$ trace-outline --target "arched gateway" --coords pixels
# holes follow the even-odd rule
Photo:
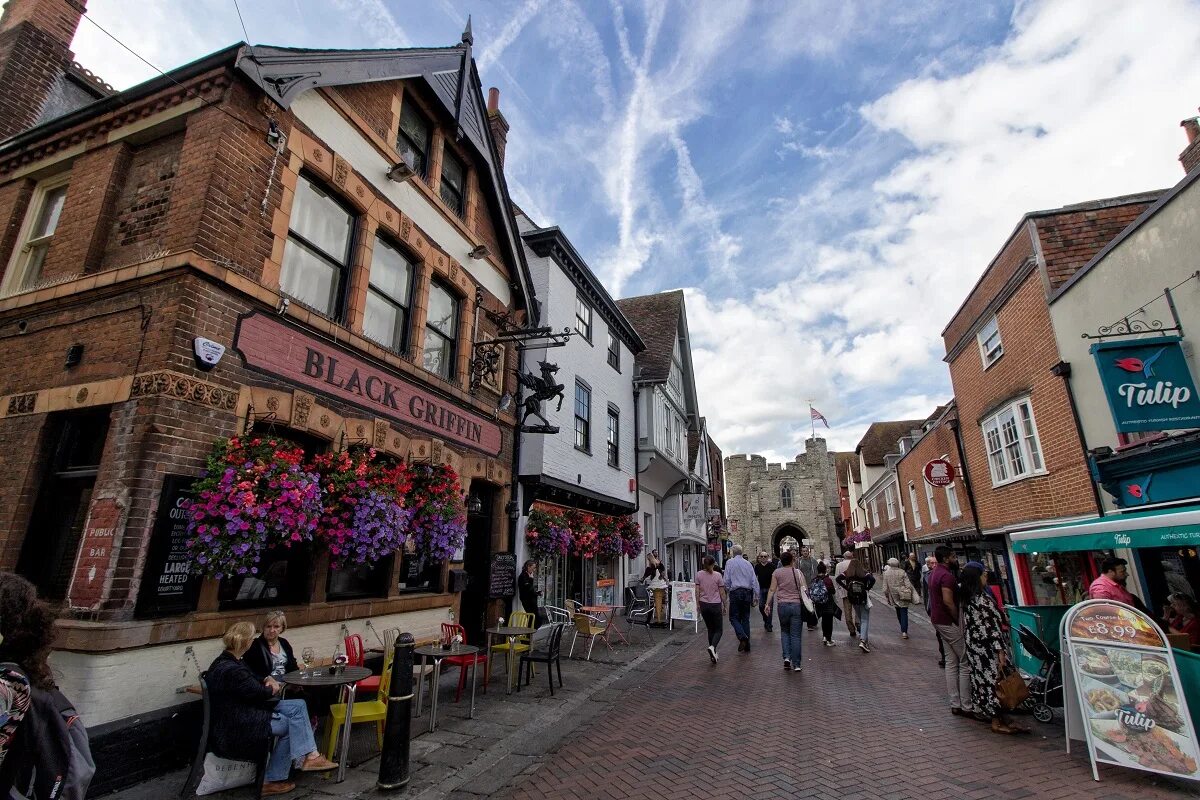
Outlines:
[[[772,547],[773,555],[777,558],[783,551],[791,551],[797,554],[803,541],[807,536],[799,526],[791,523],[785,523],[777,528],[772,537]]]

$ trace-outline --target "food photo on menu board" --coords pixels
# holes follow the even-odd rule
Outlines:
[[[1137,610],[1108,603],[1093,603],[1071,615],[1068,630],[1080,703],[1096,761],[1189,778],[1200,778],[1200,756],[1169,648],[1157,626]]]

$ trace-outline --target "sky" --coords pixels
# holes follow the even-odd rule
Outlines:
[[[457,44],[469,13],[484,87],[497,86],[510,125],[505,171],[513,198],[540,226],[559,225],[615,298],[684,288],[699,400],[710,434],[726,455],[757,452],[776,462],[793,460],[810,434],[809,401],[827,417],[829,449],[852,450],[872,420],[923,418],[952,396],[941,332],[1025,212],[1171,186],[1184,176],[1176,158],[1187,142],[1178,124],[1200,106],[1200,0],[1047,0],[1043,2],[838,0],[623,2],[615,0],[241,0],[241,14],[252,43],[325,48],[441,46]],[[245,38],[233,0],[88,0],[88,17],[156,67],[168,69]],[[73,44],[77,59],[119,89],[157,74],[85,19]]]

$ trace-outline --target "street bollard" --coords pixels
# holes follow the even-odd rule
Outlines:
[[[415,641],[413,636],[406,632],[399,635],[394,648],[391,681],[388,695],[383,744],[377,785],[380,790],[406,789],[410,776],[410,732],[413,691],[413,652]]]

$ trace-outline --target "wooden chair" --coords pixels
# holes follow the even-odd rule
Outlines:
[[[595,640],[603,637],[606,631],[606,625],[585,614],[577,613],[573,619],[575,630],[569,657],[573,657],[574,648],[580,634],[589,637],[589,645],[586,660],[590,659]],[[611,646],[604,640],[607,647],[611,650]]]
[[[492,645],[489,649],[489,658],[485,670],[485,683],[490,681],[490,677],[493,661],[490,657],[492,653],[498,653],[504,660],[507,669],[509,650],[511,649],[514,655],[526,652],[530,649],[528,636],[517,637],[511,648],[507,641]],[[509,627],[519,627],[532,628],[535,624],[535,618],[533,614],[521,611],[514,611],[511,615],[508,623]]]
[[[381,675],[376,697],[371,700],[356,700],[352,714],[351,724],[363,722],[375,722],[377,729],[377,740],[381,750],[383,745],[384,722],[386,717],[388,693],[392,675],[392,659],[385,653],[385,664]],[[326,757],[333,760],[339,735],[345,723],[347,704],[338,703],[330,706],[327,726]]]
[[[562,688],[563,684],[561,673],[561,640],[566,627],[566,623],[559,622],[550,624],[551,631],[545,640],[545,650],[540,647],[541,642],[536,639],[531,642],[531,649],[521,655],[518,676],[522,667],[525,671],[525,684],[529,686],[535,663],[542,663],[546,664],[551,696],[555,695],[552,664],[558,672],[559,687]],[[521,690],[521,683],[518,679],[517,689]]]
[[[211,699],[207,682],[207,672],[202,672],[199,677],[200,692],[202,697],[202,728],[197,753],[180,793],[180,797],[185,797],[197,787],[204,771],[204,763],[208,750],[208,741],[211,719]],[[256,765],[256,778],[252,785],[255,789],[255,797],[260,797],[265,780],[266,768],[273,752],[282,737],[271,736],[266,754]]]
[[[485,676],[483,686],[485,693],[488,686],[488,672],[486,665],[488,658],[487,654],[480,653],[473,655],[450,656],[443,659],[443,665],[460,666],[460,674],[454,703],[460,702],[468,673],[468,668],[473,664],[485,664]],[[467,644],[466,631],[462,626],[454,623],[441,623],[443,637],[451,638],[459,635],[463,644]],[[432,687],[435,692],[437,687]]]
[[[365,646],[361,634],[352,634],[344,637],[344,643],[348,666],[364,667],[365,659]],[[380,694],[381,675],[373,675],[355,683],[356,692]]]

